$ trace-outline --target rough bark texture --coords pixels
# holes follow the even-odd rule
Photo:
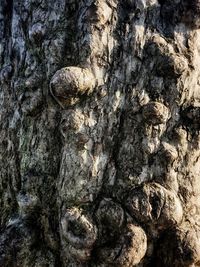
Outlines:
[[[200,60],[200,0],[4,0],[0,0],[0,203],[0,267],[59,267],[130,267],[134,266],[193,267],[200,266]]]

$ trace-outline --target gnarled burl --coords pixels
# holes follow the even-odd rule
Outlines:
[[[146,267],[200,267],[200,47],[200,0],[24,0],[0,0],[0,267],[7,267]]]

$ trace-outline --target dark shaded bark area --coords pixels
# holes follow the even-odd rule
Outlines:
[[[0,0],[0,267],[54,267],[58,266],[75,267],[130,267],[135,266],[200,267],[200,134],[200,2],[196,0],[58,0]]]

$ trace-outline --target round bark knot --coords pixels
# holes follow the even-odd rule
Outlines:
[[[148,124],[157,125],[166,123],[167,119],[168,121],[169,114],[169,110],[164,104],[157,102],[150,102],[144,106],[143,107],[142,114],[144,119]]]
[[[127,206],[131,215],[135,218],[141,222],[148,223],[151,225],[154,225],[160,229],[164,229],[174,225],[180,224],[182,220],[183,215],[183,211],[181,203],[178,197],[172,192],[166,189],[162,186],[156,183],[149,183],[143,185],[140,189],[138,188],[134,189],[130,195],[127,201]]]
[[[182,228],[177,229],[176,234],[177,245],[176,250],[176,256],[179,260],[183,260],[185,262],[183,263],[192,264],[200,263],[200,232],[198,228],[198,230],[193,227],[184,229],[184,227]]]
[[[92,73],[89,69],[85,68],[75,67],[67,67],[59,70],[55,73],[51,80],[50,85],[51,92],[55,98],[61,102],[63,106],[68,106],[73,105],[79,102],[81,96],[85,95],[89,95],[93,90],[95,86],[96,81]]]
[[[79,133],[85,122],[85,117],[81,110],[75,109],[69,109],[65,111],[64,111],[62,115],[60,126],[60,128],[61,134],[65,137],[69,135],[67,134],[73,133],[71,134],[78,133]]]
[[[145,50],[148,56],[156,56],[156,58],[162,54],[168,52],[170,47],[166,40],[162,37],[159,35],[154,35],[146,44],[146,48]]]
[[[134,224],[129,223],[124,229],[123,233],[122,234],[115,244],[107,245],[106,245],[98,250],[98,256],[101,262],[102,261],[105,265],[105,262],[108,266],[125,267],[130,267],[135,266],[140,263],[144,256],[145,256],[147,249],[147,239],[146,235],[144,231],[141,227]]]
[[[146,50],[148,55],[153,56],[155,59],[155,63],[154,67],[156,74],[157,75],[165,78],[165,77],[169,78],[176,79],[180,76],[187,70],[188,70],[188,62],[186,58],[182,54],[178,54],[174,49],[174,47],[165,40],[165,39],[158,35],[156,35],[152,37],[152,38],[147,44]]]
[[[183,56],[175,54],[169,53],[166,54],[162,54],[157,58],[156,67],[156,71],[158,75],[165,77],[177,78],[178,77],[186,70],[188,69],[188,65],[187,61]]]
[[[125,216],[124,211],[120,205],[114,202],[110,199],[103,199],[100,204],[96,213],[96,220],[98,224],[98,228],[100,237],[101,237],[98,241],[98,243],[115,242],[115,240],[119,235],[122,227],[124,223]]]
[[[61,229],[63,238],[69,245],[69,253],[76,258],[81,261],[87,261],[90,256],[90,253],[95,242],[97,237],[97,229],[90,218],[82,213],[82,210],[81,210],[77,208],[72,208],[66,210],[62,219],[61,220]]]
[[[163,238],[162,243],[157,253],[160,265],[164,263],[166,267],[176,266],[179,267],[195,266],[199,266],[200,262],[200,231],[199,227],[189,223],[184,222],[182,225],[167,233],[165,235]],[[168,248],[166,251],[166,247]]]

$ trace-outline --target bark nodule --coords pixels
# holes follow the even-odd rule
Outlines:
[[[41,267],[134,267],[160,266],[171,267],[200,267],[200,190],[199,179],[200,157],[200,25],[200,2],[196,0],[52,0],[19,1],[2,0],[0,4],[0,228],[0,267]]]

